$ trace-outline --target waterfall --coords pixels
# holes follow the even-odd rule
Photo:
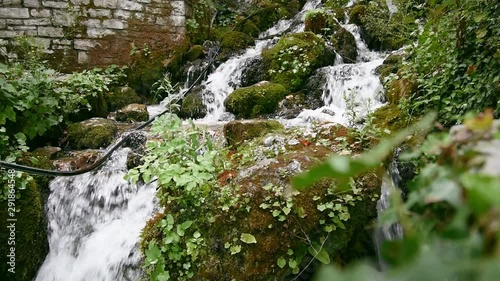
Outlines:
[[[123,179],[126,172],[126,161],[129,149],[125,148],[115,152],[106,165],[97,171],[73,177],[60,177],[53,180],[50,184],[51,193],[46,206],[49,224],[49,241],[50,251],[36,277],[35,281],[107,281],[124,280],[137,281],[140,276],[141,255],[138,246],[140,232],[149,216],[153,213],[155,206],[155,186],[151,185],[139,186],[130,184]]]
[[[336,63],[332,66],[328,66],[317,70],[319,73],[323,73],[327,78],[323,90],[322,99],[325,105],[319,109],[311,110],[304,110],[294,119],[282,121],[288,126],[294,126],[307,124],[316,121],[325,121],[339,123],[345,125],[354,125],[363,121],[364,117],[383,105],[384,98],[383,93],[383,87],[375,70],[379,66],[383,63],[386,54],[369,50],[363,41],[360,34],[360,28],[353,24],[342,24],[341,26],[353,35],[355,39],[358,52],[358,56],[355,64]]]
[[[240,86],[240,79],[245,68],[248,63],[261,55],[263,49],[268,47],[273,43],[273,39],[262,39],[256,41],[255,46],[247,49],[243,54],[232,58],[219,66],[213,73],[209,75],[206,81],[201,84],[204,88],[202,95],[203,101],[207,108],[207,115],[204,121],[218,121],[224,118],[225,110],[224,105],[224,101],[230,93]],[[319,0],[311,0],[306,3],[303,8],[294,18],[287,20],[282,20],[268,30],[262,33],[259,37],[263,38],[281,34],[293,28],[292,32],[298,32],[304,29],[303,22],[306,12],[318,6],[322,2]]]

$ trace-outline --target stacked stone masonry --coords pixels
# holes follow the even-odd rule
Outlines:
[[[128,62],[134,50],[146,49],[150,50],[161,49],[167,49],[184,38],[186,9],[184,0],[54,0],[50,1],[42,0],[0,0],[0,55],[12,55],[18,44],[18,38],[24,36],[33,37],[36,43],[54,60],[62,60],[69,65],[77,65],[81,67],[98,66],[113,64],[124,64]]]

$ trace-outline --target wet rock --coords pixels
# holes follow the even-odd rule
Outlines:
[[[116,120],[124,122],[125,121],[147,121],[149,118],[149,113],[148,113],[146,105],[142,104],[130,104],[116,112]]]
[[[123,146],[126,147],[130,147],[132,150],[137,151],[142,151],[145,144],[147,140],[147,137],[145,133],[141,132],[131,132],[130,135],[131,135],[129,139],[127,140]]]
[[[70,125],[68,128],[67,133],[68,140],[71,146],[76,149],[95,148],[99,148],[108,146],[112,142],[114,137],[117,132],[117,127],[112,120],[101,118],[91,118],[91,119]]]
[[[278,106],[278,103],[285,97],[288,92],[285,87],[279,84],[266,82],[264,83],[260,83],[253,86],[238,89],[231,93],[224,102],[226,110],[234,114],[239,118],[254,118],[266,114],[270,114],[275,112]]]
[[[362,18],[364,17],[366,10],[366,6],[364,5],[356,5],[352,7],[349,14],[349,22],[353,24],[355,24],[359,26],[362,25]]]
[[[205,117],[207,111],[206,107],[203,103],[201,96],[199,95],[199,91],[192,91],[185,96],[182,101],[181,107],[179,113],[179,117],[184,118],[191,118],[196,119]]]
[[[99,152],[91,150],[87,150],[83,151],[71,151],[66,153],[62,156],[54,160],[54,165],[57,170],[64,171],[73,171],[85,168],[95,163],[99,158]]]
[[[358,55],[356,40],[354,36],[350,32],[340,26],[334,33],[331,37],[330,41],[339,55],[343,58],[344,63],[355,63]]]
[[[144,164],[143,155],[139,153],[134,152],[130,152],[127,157],[126,166],[129,170],[137,167],[143,164]]]
[[[204,57],[204,47],[200,45],[195,45],[191,47],[186,54],[186,59],[191,62]]]
[[[232,121],[226,124],[223,129],[227,142],[231,146],[237,146],[243,142],[243,141],[252,139],[263,136],[271,132],[279,131],[284,129],[283,125],[277,121],[273,120],[246,120],[244,121]]]
[[[127,105],[141,102],[141,99],[133,89],[129,87],[121,87],[112,92],[106,94],[105,98],[107,102],[110,111],[115,111]]]
[[[304,94],[301,92],[292,94],[285,97],[279,104],[278,109],[276,113],[277,116],[286,119],[291,119],[297,117],[301,113],[303,109],[308,108],[307,104],[305,102]]]
[[[259,56],[259,58],[252,59],[245,67],[245,68],[242,73],[241,82],[241,87],[247,87],[253,85],[262,81],[268,80],[268,73],[266,69],[265,68],[263,60]]]
[[[335,112],[333,110],[326,108],[321,111],[321,112],[332,116],[335,116]]]
[[[34,155],[47,157],[49,159],[53,158],[57,153],[61,151],[61,147],[45,146],[45,147],[41,147],[34,150],[32,153]]]
[[[306,84],[302,90],[305,95],[305,99],[306,103],[310,109],[316,109],[325,105],[322,99],[324,85],[325,85],[327,81],[327,77],[325,72],[318,70],[308,79]]]

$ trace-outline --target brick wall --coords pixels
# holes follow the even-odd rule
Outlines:
[[[38,45],[42,46],[52,63],[60,63],[73,68],[77,68],[115,64],[124,64],[130,61],[131,51],[146,48],[151,52],[166,51],[184,38],[186,9],[184,0],[54,0],[50,1],[40,0],[0,0],[0,53],[12,55],[16,50],[17,38],[24,35],[34,37]]]

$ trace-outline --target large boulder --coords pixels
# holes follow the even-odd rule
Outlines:
[[[250,140],[259,137],[261,137],[269,133],[274,132],[280,131],[284,129],[283,125],[279,122],[275,120],[245,120],[243,121],[232,121],[224,125],[223,131],[228,144],[229,145],[235,147],[242,143],[246,140]]]
[[[116,120],[119,121],[147,121],[149,118],[149,113],[148,113],[146,105],[142,104],[130,104],[116,112]]]
[[[250,87],[240,88],[231,93],[224,102],[225,108],[239,118],[253,118],[268,114],[275,112],[279,102],[285,97],[288,92],[286,88],[282,85],[268,82],[263,82]]]
[[[299,89],[303,84],[308,76],[317,68],[334,63],[335,57],[333,53],[326,52],[327,48],[324,40],[311,32],[303,32],[283,36],[275,46],[262,52],[265,67],[268,71],[270,81],[281,84],[286,87],[289,91],[293,92]]]
[[[262,58],[254,58],[247,63],[244,68],[241,78],[241,87],[247,87],[258,83],[262,81],[268,80],[268,74],[263,61]]]
[[[114,137],[117,132],[117,127],[112,120],[101,118],[91,118],[91,119],[70,125],[67,130],[67,137],[69,142],[72,147],[76,149],[95,148],[95,149],[105,147],[112,143]]]

